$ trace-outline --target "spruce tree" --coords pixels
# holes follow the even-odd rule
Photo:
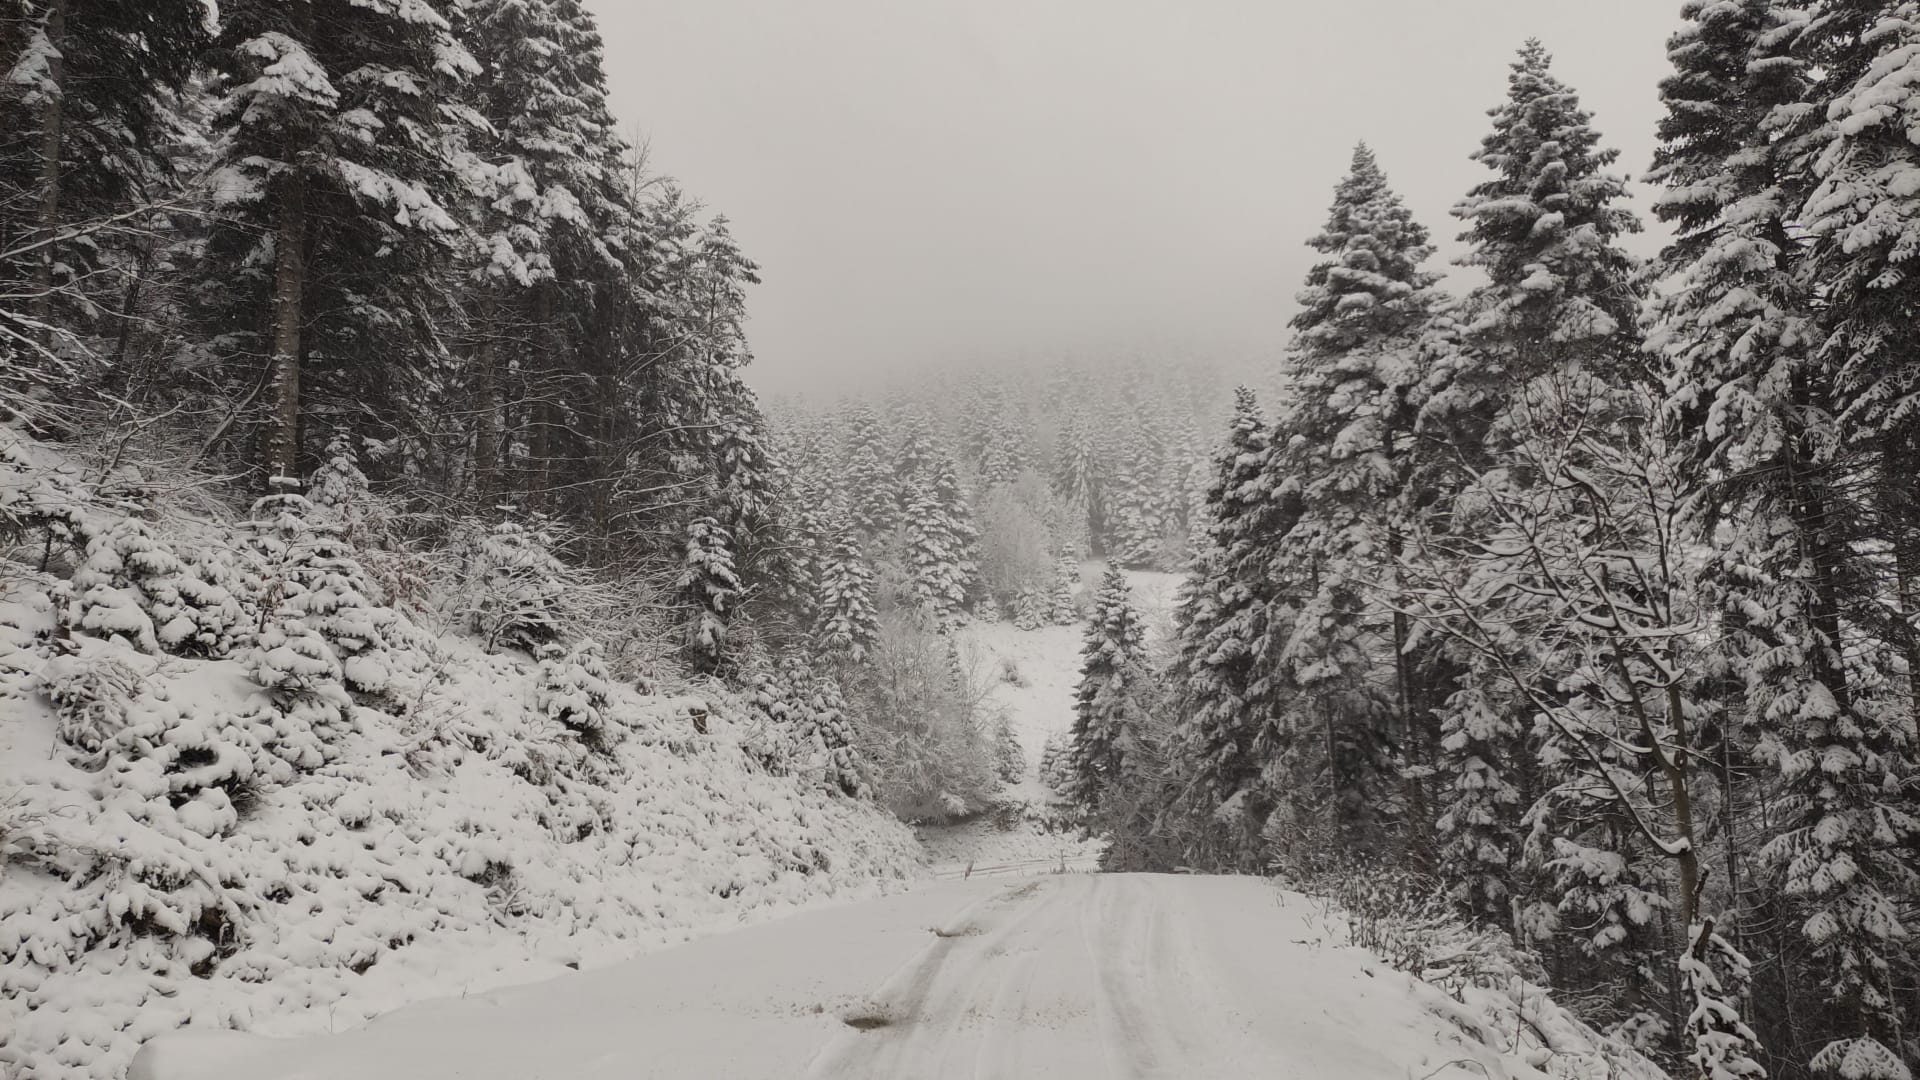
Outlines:
[[[1372,585],[1389,582],[1403,547],[1415,419],[1412,397],[1418,375],[1416,336],[1440,299],[1423,264],[1432,251],[1427,235],[1388,184],[1373,153],[1363,143],[1354,152],[1349,175],[1338,184],[1325,229],[1308,243],[1326,258],[1309,272],[1287,364],[1288,406],[1276,425],[1269,484],[1294,493],[1301,513],[1289,533],[1276,538],[1275,566],[1302,609],[1278,656],[1299,694],[1291,707],[1310,724],[1326,729],[1331,781],[1343,804],[1336,817],[1351,825],[1384,806],[1383,747],[1389,740],[1431,741],[1422,729],[1432,705],[1405,620],[1374,601]]]
[[[592,385],[590,440],[600,444],[617,436],[617,416],[628,389],[616,376],[608,340],[642,257],[632,246],[639,211],[623,186],[625,144],[618,136],[606,100],[601,41],[591,18],[576,0],[464,0],[450,8],[455,30],[481,68],[460,90],[459,101],[486,122],[460,133],[468,191],[458,211],[464,227],[458,260],[467,283],[460,298],[467,320],[457,348],[465,361],[462,377],[441,387],[441,396],[472,416],[471,484],[481,500],[509,489],[508,472],[516,458],[531,468],[527,479],[535,482],[558,453],[556,421]],[[600,464],[591,491],[604,504],[605,467]]]
[[[1900,848],[1916,827],[1884,794],[1893,777],[1908,767],[1901,710],[1888,693],[1894,649],[1912,656],[1910,630],[1885,630],[1883,596],[1912,612],[1904,587],[1911,435],[1899,401],[1905,390],[1890,357],[1912,328],[1898,313],[1905,275],[1893,270],[1906,200],[1886,186],[1904,172],[1918,176],[1912,145],[1886,122],[1913,38],[1912,7],[1845,2],[1820,6],[1751,2],[1694,6],[1670,53],[1677,71],[1661,87],[1668,109],[1655,176],[1668,186],[1657,207],[1681,232],[1662,260],[1680,284],[1656,304],[1649,341],[1663,359],[1686,455],[1713,484],[1698,498],[1697,532],[1719,542],[1707,579],[1727,614],[1727,669],[1745,684],[1739,724],[1755,757],[1775,763],[1785,787],[1783,827],[1764,848],[1822,968],[1835,1037],[1813,1058],[1816,1071],[1863,1077],[1907,1077],[1892,1047],[1902,1025],[1889,989],[1907,935],[1894,897],[1910,894],[1915,861]],[[1892,553],[1894,587],[1883,591],[1860,553],[1878,546]],[[1883,643],[1879,650],[1848,642],[1858,626]]]
[[[469,554],[465,605],[471,631],[481,636],[489,649],[502,645],[533,652],[559,638],[559,608],[570,574],[552,551],[550,534],[543,528],[531,528],[507,520],[496,525],[477,540]]]
[[[426,3],[357,4],[351,0],[239,0],[221,5],[221,33],[209,56],[221,93],[213,119],[215,224],[203,258],[201,301],[214,330],[248,342],[234,353],[266,357],[269,392],[263,471],[268,477],[302,475],[302,437],[320,404],[377,410],[398,400],[403,381],[421,376],[436,346],[419,336],[427,307],[447,264],[458,223],[444,203],[460,182],[447,130],[462,113],[449,109],[452,88],[479,69],[439,10]]]
[[[584,639],[565,649],[554,642],[542,646],[535,688],[535,708],[544,716],[575,734],[587,748],[599,753],[611,752],[617,731],[610,708],[611,680],[596,641]]]
[[[687,626],[686,651],[695,670],[705,673],[718,672],[726,659],[730,624],[742,590],[740,579],[735,571],[731,537],[726,529],[710,518],[697,518],[687,525],[680,588],[692,612]]]
[[[857,663],[864,660],[878,638],[878,623],[873,601],[873,571],[863,553],[858,533],[843,510],[835,508],[828,527],[832,540],[821,567],[818,582],[819,594],[814,636],[817,647],[824,653]]]
[[[900,522],[886,435],[876,414],[865,403],[856,403],[843,412],[845,439],[843,477],[852,521],[862,536],[870,540],[890,535]]]
[[[1631,379],[1639,366],[1632,331],[1638,306],[1634,262],[1618,245],[1619,238],[1640,228],[1632,214],[1616,204],[1627,197],[1625,180],[1607,171],[1618,152],[1603,147],[1576,93],[1551,74],[1551,58],[1539,40],[1528,40],[1510,70],[1507,101],[1489,112],[1494,127],[1472,158],[1496,174],[1474,187],[1452,212],[1469,226],[1460,239],[1470,246],[1461,264],[1482,270],[1490,280],[1471,295],[1469,331],[1501,364],[1486,374],[1492,389],[1577,365],[1608,379]]]
[[[1104,788],[1123,779],[1138,744],[1139,696],[1149,675],[1144,664],[1145,633],[1138,614],[1132,606],[1129,586],[1119,567],[1110,565],[1101,580],[1085,635],[1071,736],[1071,759],[1078,799],[1089,808],[1098,806]]]
[[[1045,612],[1046,621],[1056,625],[1072,625],[1079,621],[1076,599],[1080,583],[1080,564],[1071,547],[1062,547],[1055,560],[1053,577],[1046,597]]]
[[[168,145],[181,135],[175,96],[186,91],[196,60],[207,46],[207,12],[192,0],[115,3],[98,0],[31,0],[12,4],[0,32],[0,208],[0,253],[0,292],[28,300],[14,314],[32,319],[31,335],[47,346],[60,326],[84,325],[104,310],[124,310],[124,297],[103,298],[89,279],[126,254],[118,237],[130,231],[109,223],[141,205],[177,195],[182,182],[167,159]],[[138,214],[141,224],[161,219]]]
[[[1257,865],[1251,846],[1274,803],[1259,779],[1279,737],[1280,697],[1275,651],[1291,625],[1291,608],[1270,572],[1275,540],[1289,527],[1296,510],[1272,486],[1270,429],[1251,390],[1238,388],[1229,442],[1215,455],[1216,475],[1206,494],[1205,542],[1183,587],[1176,613],[1176,644],[1173,672],[1183,703],[1180,738],[1193,772],[1194,796],[1201,812],[1209,815],[1230,803],[1239,809],[1245,830],[1233,838],[1240,860]]]
[[[974,556],[977,534],[951,459],[939,453],[928,462],[924,478],[915,484],[915,496],[907,512],[905,530],[913,602],[941,625],[959,618],[977,573]]]

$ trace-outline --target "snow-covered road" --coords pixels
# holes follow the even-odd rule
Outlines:
[[[944,883],[892,898],[808,913],[548,982],[408,1008],[343,1034],[285,1041],[226,1034],[168,1036],[142,1053],[135,1080],[487,1080],[621,1080],[1039,1078],[1297,1078],[1309,1080],[1525,1075],[1441,1019],[1444,997],[1336,943],[1311,903],[1259,879],[1069,874],[1008,881]]]

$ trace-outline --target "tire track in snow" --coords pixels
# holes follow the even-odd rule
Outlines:
[[[1008,962],[1013,941],[1024,936],[1042,941],[1056,936],[1061,915],[1070,911],[1070,891],[1056,883],[1036,880],[972,906],[941,929],[939,939],[875,993],[872,1014],[881,1022],[869,1030],[851,1031],[834,1041],[817,1059],[806,1075],[817,1080],[868,1077],[878,1080],[913,1078],[974,1077],[980,1064],[997,1049],[1000,1017],[1018,1008],[1037,965],[1037,948],[1028,944],[1018,962]],[[981,993],[988,986],[995,988],[990,997]]]
[[[1081,928],[1088,962],[1096,974],[1098,993],[1096,1013],[1106,1034],[1110,1076],[1138,1080],[1196,1076],[1196,1065],[1209,1051],[1194,1031],[1202,1012],[1189,1007],[1176,937],[1162,891],[1150,878],[1102,876],[1096,881]]]

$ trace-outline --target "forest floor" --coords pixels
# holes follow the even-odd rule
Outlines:
[[[225,1033],[167,1035],[142,1052],[133,1080],[534,1080],[642,1080],[990,1078],[1244,1077],[1355,1080],[1541,1075],[1464,1033],[1445,996],[1353,948],[1320,906],[1256,878],[1069,874],[1010,881],[941,882],[895,897],[807,913],[539,984],[413,1006],[343,1034],[288,1041]]]

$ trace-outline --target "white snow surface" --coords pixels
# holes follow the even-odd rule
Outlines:
[[[149,1044],[134,1065],[133,1080],[590,1080],[810,1078],[821,1080],[1168,1077],[1327,1080],[1589,1077],[1653,1080],[1661,1074],[1630,1053],[1601,1054],[1591,1034],[1541,998],[1471,990],[1462,1002],[1343,943],[1343,927],[1318,905],[1260,879],[1161,875],[1056,875],[1019,882],[952,881],[876,901],[809,913],[546,982],[412,1007],[341,1035],[285,1041],[227,1033],[180,1033]]]
[[[0,971],[0,1077],[79,1080],[120,1075],[143,1040],[182,1024],[280,1034],[344,1029],[407,1003],[546,978],[573,966],[590,968],[707,933],[792,912],[826,900],[878,896],[921,876],[921,854],[906,828],[871,806],[760,769],[741,745],[746,732],[718,708],[697,734],[688,715],[700,700],[645,697],[620,689],[615,707],[633,734],[616,750],[615,781],[599,798],[606,825],[586,840],[564,842],[553,834],[545,798],[496,755],[468,754],[444,773],[412,773],[394,735],[375,728],[339,766],[275,793],[208,857],[238,909],[236,950],[205,979],[188,973],[192,954],[161,939],[117,934],[72,956],[68,942],[96,892],[20,862],[0,870],[0,945],[24,945]],[[96,777],[72,766],[56,751],[52,717],[35,700],[0,697],[0,804],[32,834],[17,841],[56,850],[119,851],[132,860],[174,857],[154,835],[94,796]],[[502,738],[510,739],[533,692],[530,663],[464,649],[462,677],[444,688],[448,713],[506,715]],[[229,663],[175,663],[174,695],[217,715],[244,707],[253,689]]]

